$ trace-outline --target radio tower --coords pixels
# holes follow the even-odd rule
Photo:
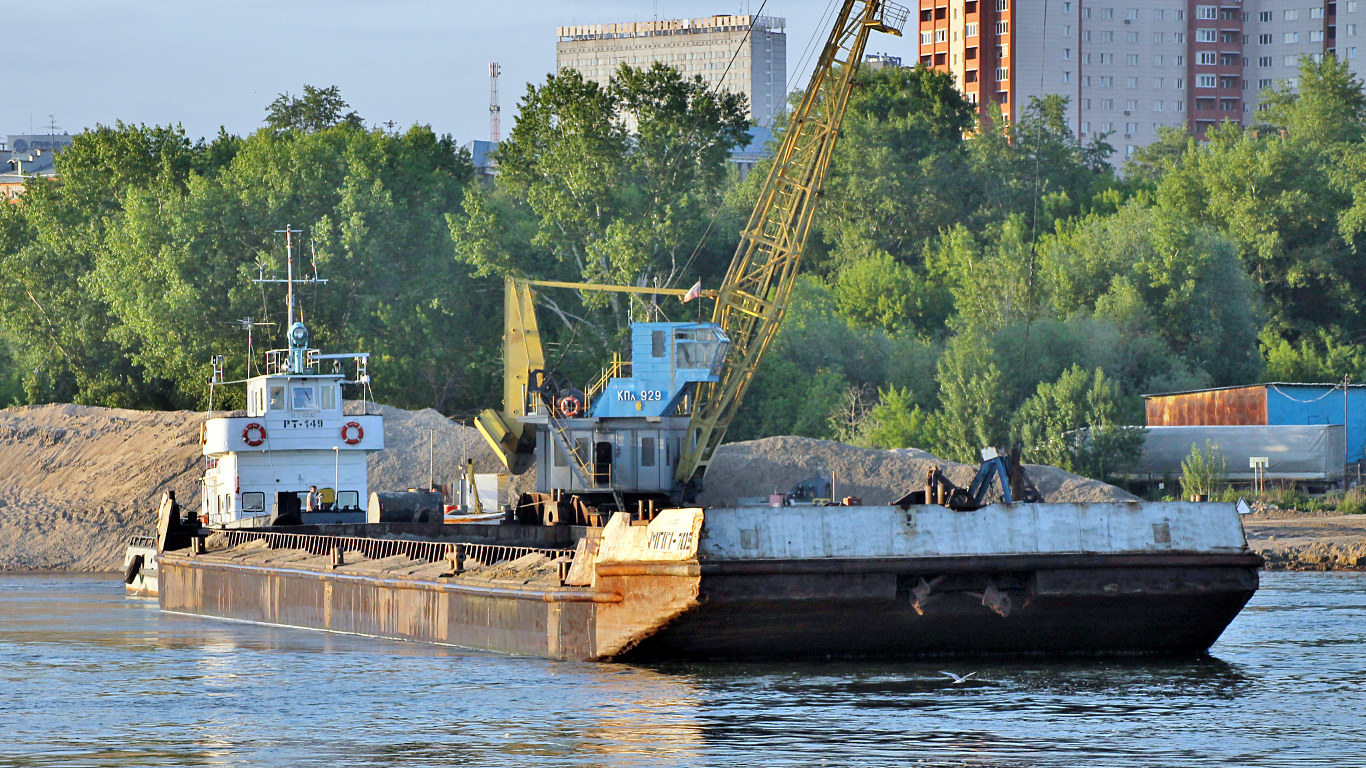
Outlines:
[[[500,140],[500,114],[501,110],[499,102],[498,85],[498,79],[501,72],[501,67],[497,62],[489,64],[489,69],[491,84],[491,90],[489,110],[490,114],[490,133],[492,142],[497,144]]]

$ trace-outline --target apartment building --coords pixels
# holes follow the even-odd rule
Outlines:
[[[771,125],[774,116],[784,110],[786,103],[786,21],[780,18],[745,15],[718,15],[704,18],[558,27],[557,69],[574,69],[587,78],[605,85],[622,63],[642,68],[657,60],[676,67],[686,76],[700,75],[706,83],[748,96],[752,121],[763,126]]]
[[[952,74],[967,99],[984,106],[995,101],[1008,121],[1017,121],[1032,97],[1058,93],[1069,98],[1068,123],[1084,141],[1107,133],[1119,163],[1156,138],[1159,127],[1184,125],[1198,137],[1222,121],[1251,122],[1261,104],[1260,91],[1283,82],[1293,86],[1300,57],[1334,52],[1358,70],[1357,36],[1366,32],[1366,0],[919,0],[918,61]]]

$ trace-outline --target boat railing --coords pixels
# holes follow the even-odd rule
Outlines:
[[[522,547],[508,545],[364,538],[327,535],[245,530],[222,531],[231,547],[258,540],[265,540],[269,549],[285,549],[302,550],[314,555],[326,555],[339,548],[341,552],[359,552],[368,559],[375,559],[403,555],[415,560],[434,562],[450,559],[455,555],[457,545],[461,548],[464,561],[488,566],[513,560],[535,553],[553,559],[573,553],[573,549]]]
[[[150,535],[133,535],[129,537],[128,545],[132,547],[143,547],[151,549],[156,549],[156,544],[155,537]]]

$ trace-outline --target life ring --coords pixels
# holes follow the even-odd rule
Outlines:
[[[341,431],[341,436],[344,442],[349,445],[354,445],[358,443],[363,439],[364,433],[363,428],[359,423],[352,421],[344,425]],[[354,429],[355,433],[354,437],[349,435],[349,431]]]
[[[201,446],[206,444],[207,440],[207,423],[201,423],[199,430],[199,443]]]
[[[266,430],[261,424],[253,422],[247,425],[242,432],[242,438],[247,445],[253,447],[261,445],[264,441],[266,437]]]
[[[567,417],[572,417],[576,416],[580,413],[581,407],[579,399],[573,395],[567,395],[559,400],[559,408],[562,414]]]

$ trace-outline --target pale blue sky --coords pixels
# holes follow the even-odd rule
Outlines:
[[[554,67],[555,26],[652,19],[657,5],[662,18],[699,17],[759,8],[762,0],[495,0],[491,2],[408,0],[45,0],[22,13],[12,13],[5,40],[7,93],[0,101],[0,134],[46,133],[50,115],[68,133],[116,121],[153,124],[182,123],[192,138],[215,134],[220,125],[242,135],[259,127],[266,106],[280,91],[299,92],[303,84],[334,85],[367,122],[427,123],[461,141],[488,138],[488,62],[500,61],[504,135],[528,82],[541,82]],[[770,0],[763,13],[788,19],[789,74],[811,39],[831,0]],[[910,57],[911,41],[879,35],[875,49]]]

